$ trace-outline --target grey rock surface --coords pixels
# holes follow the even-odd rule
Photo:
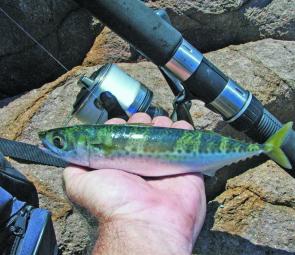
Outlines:
[[[75,66],[80,64],[89,50],[102,27],[99,23],[92,18],[86,11],[81,9],[75,2],[70,0],[60,1],[53,0],[27,1],[22,0],[12,1],[1,1],[0,7],[6,12],[50,52],[54,56],[68,68]],[[33,41],[0,11],[0,21],[1,25],[0,30],[0,93],[9,96],[38,87],[46,82],[54,80],[65,71],[51,58]]]
[[[209,202],[206,222],[195,249],[196,254],[203,255],[215,255],[242,254],[248,255],[295,254],[294,239],[294,180],[281,169],[269,161],[255,169],[255,165],[262,161],[252,160],[218,171],[216,177],[206,179],[207,198]],[[205,55],[213,62],[234,79],[252,92],[275,114],[283,121],[291,120],[295,121],[295,42],[281,41],[268,39],[260,41],[237,46],[233,46]],[[36,144],[40,144],[37,135],[38,131],[55,127],[63,126],[71,110],[71,106],[79,89],[76,83],[80,75],[85,73],[89,75],[99,67],[77,67],[57,80],[16,99],[0,110],[0,136]],[[86,214],[82,213],[70,204],[63,192],[61,179],[62,169],[42,166],[21,164],[13,161],[14,165],[27,175],[36,185],[40,196],[41,204],[53,212],[54,223],[60,247],[64,254],[88,254],[98,229],[89,226],[94,226],[93,220]],[[171,112],[173,96],[163,78],[155,66],[146,62],[136,64],[121,64],[122,68],[153,90],[155,97],[155,102]],[[193,117],[197,128],[206,128],[239,138],[246,139],[225,124],[218,115],[207,110],[201,102],[194,102],[192,112]],[[227,183],[227,187],[225,192],[226,180],[238,176]],[[77,123],[73,119],[70,124]]]
[[[146,4],[154,9],[165,8],[170,16],[173,25],[197,48],[202,52],[208,52],[214,50],[220,49],[229,45],[238,44],[269,38],[284,40],[295,40],[295,0],[197,0],[146,0]],[[92,51],[98,54],[93,54],[86,58],[85,63],[89,65],[101,64],[107,60],[118,60],[121,62],[136,60],[130,51],[128,44],[119,39],[113,32],[102,33],[102,38],[97,40]]]
[[[166,8],[171,18],[173,25],[181,31],[184,35],[189,40],[202,51],[209,51],[222,48],[231,44],[239,44],[251,41],[256,41],[260,39],[267,38],[286,40],[295,40],[295,0],[232,0],[228,1],[220,0],[199,0],[195,1],[189,0],[174,0],[170,1],[162,0],[155,1],[150,1],[150,5],[154,7],[159,7]]]

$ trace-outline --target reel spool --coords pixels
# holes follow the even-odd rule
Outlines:
[[[93,124],[101,124],[109,119],[108,111],[102,105],[101,98],[101,94],[105,92],[111,93],[117,100],[122,109],[128,117],[137,112],[148,112],[155,116],[168,116],[167,112],[160,107],[152,106],[153,94],[145,85],[134,79],[114,64],[106,64],[96,71],[89,77],[83,75],[77,84],[81,87],[81,90],[77,97],[76,101],[73,106],[73,110],[72,115],[74,116],[84,123]]]

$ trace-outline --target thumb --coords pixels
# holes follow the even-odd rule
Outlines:
[[[64,169],[63,176],[66,193],[68,197],[71,201],[89,209],[87,205],[87,195],[85,191],[85,189],[87,186],[87,177],[88,171],[85,170],[76,166],[70,166]]]

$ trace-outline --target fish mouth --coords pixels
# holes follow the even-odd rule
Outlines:
[[[74,148],[71,150],[67,151],[61,150],[55,147],[46,137],[46,134],[44,137],[44,133],[39,132],[39,136],[42,143],[39,147],[43,152],[51,156],[58,158],[75,165],[84,166],[88,168],[90,168],[90,153],[88,149],[86,152],[82,151],[82,152],[77,149],[78,148]],[[86,142],[86,148],[88,148],[88,144]],[[81,152],[82,156],[78,153]]]
[[[41,143],[45,142],[46,136],[46,131],[40,131],[39,133],[38,131],[38,135],[39,139],[43,142]]]
[[[89,159],[90,155],[87,155],[87,160],[78,160],[73,157],[73,153],[75,152],[68,152],[60,151],[56,148],[48,141],[45,139],[43,140],[42,141],[42,145],[39,146],[40,149],[45,153],[49,155],[75,165],[82,166],[86,166],[84,167],[90,168],[90,166]]]

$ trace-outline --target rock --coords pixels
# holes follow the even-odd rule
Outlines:
[[[220,170],[215,178],[207,178],[206,183],[208,201],[219,196],[208,205],[208,213],[205,225],[196,247],[197,254],[239,254],[290,254],[295,252],[293,243],[294,231],[293,222],[294,218],[294,184],[293,179],[273,163],[269,162],[256,168],[257,161],[253,160],[244,163]],[[295,121],[295,75],[294,70],[295,42],[281,41],[269,39],[230,47],[205,55],[213,62],[234,79],[251,91],[275,114],[283,121],[291,120]],[[45,85],[22,96],[0,109],[0,137],[5,137],[35,144],[40,144],[37,135],[38,131],[66,125],[67,118],[71,112],[71,108],[79,89],[76,83],[82,73],[90,74],[99,67],[77,67],[54,82]],[[87,225],[88,217],[76,210],[67,200],[63,192],[61,179],[62,169],[51,167],[21,164],[13,161],[14,165],[29,177],[36,185],[40,195],[41,204],[53,212],[54,223],[60,247],[64,254],[86,254],[91,249],[92,239],[96,237],[96,228],[89,234],[89,226],[94,226],[93,220]],[[135,64],[119,64],[123,69],[154,91],[155,102],[171,112],[173,96],[163,78],[155,66],[146,62]],[[206,128],[237,137],[246,139],[226,125],[217,114],[211,112],[205,108],[201,102],[194,102],[192,115],[198,128]],[[224,192],[226,181],[236,175],[241,175],[228,182],[226,191]],[[275,233],[268,238],[268,232]],[[291,243],[286,242],[288,235]],[[77,123],[73,119],[70,124]]]
[[[131,56],[130,47],[128,43],[127,43],[108,28],[106,26],[96,39],[93,46],[86,56],[83,62],[83,66],[93,66],[101,64],[123,62],[132,58]]]
[[[20,0],[16,1],[6,1],[2,1],[1,7],[54,56],[68,68],[71,68],[81,63],[92,45],[102,26],[72,1],[68,0],[64,1],[58,1],[44,0],[36,2],[31,0],[27,1]],[[38,87],[46,82],[53,80],[65,72],[63,68],[57,64],[54,60],[1,12],[0,13],[0,21],[1,25],[0,30],[0,64],[1,68],[0,73],[0,93],[9,96],[15,95],[27,90]]]
[[[147,0],[147,5],[155,9],[165,8],[170,16],[173,25],[196,47],[202,52],[207,52],[225,47],[234,44],[239,44],[262,39],[267,38],[286,40],[295,40],[295,4],[294,0],[263,0],[259,1],[255,0],[233,0],[229,1],[223,0],[203,1],[181,0]],[[130,52],[128,44],[124,42],[112,32],[108,32],[101,34],[102,39],[98,39],[94,45],[94,51],[100,54],[92,56],[90,63],[93,65],[102,63],[106,60],[108,62],[116,59],[120,61],[135,61],[134,55]]]
[[[218,254],[222,255],[241,254],[261,255],[272,254],[295,254],[295,180],[273,162],[268,162],[248,171],[242,175],[229,180],[226,186],[226,191],[208,204],[208,211],[205,224],[196,244],[195,252],[200,255],[204,254],[209,255]]]
[[[294,0],[264,0],[260,1],[252,0],[233,0],[229,1],[219,0],[208,1],[174,0],[171,1],[160,0],[156,1],[151,1],[151,6],[157,7],[167,8],[169,14],[171,18],[173,25],[181,31],[187,39],[193,43],[196,47],[205,52],[219,49],[232,44],[239,44],[251,41],[255,41],[265,38],[271,38],[285,40],[294,40],[295,36],[295,9]]]

